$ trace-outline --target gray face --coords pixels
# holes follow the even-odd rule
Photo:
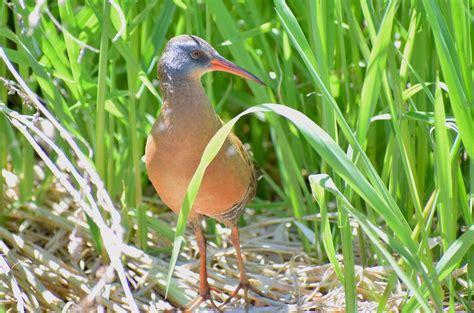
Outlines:
[[[197,36],[185,35],[181,35],[170,40],[167,45],[160,60],[160,71],[169,78],[198,77],[211,70],[211,66],[210,62],[213,56],[218,56],[218,53],[205,41]]]
[[[219,55],[215,49],[202,39],[196,36],[190,35],[181,35],[170,40],[167,45],[160,60],[158,68],[158,76],[164,87],[182,82],[192,80],[197,81],[205,73],[211,71],[221,71],[230,73],[253,81],[260,84],[264,84],[259,78]]]

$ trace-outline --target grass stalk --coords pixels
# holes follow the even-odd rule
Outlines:
[[[106,119],[105,110],[105,98],[107,90],[107,71],[109,47],[109,40],[111,28],[110,25],[110,1],[103,1],[102,30],[100,44],[97,90],[96,106],[95,137],[95,165],[100,176],[104,179],[106,179],[106,171],[105,138],[107,133],[105,126]]]
[[[6,182],[3,173],[3,171],[7,169],[7,137],[5,133],[0,132],[0,226],[3,226],[6,220],[6,209],[7,211],[6,192],[7,191]],[[0,116],[0,127],[4,129],[6,128],[6,122],[4,116]]]
[[[128,47],[131,52],[131,58],[126,60],[127,76],[127,80],[129,95],[127,103],[128,119],[129,124],[128,131],[128,136],[130,140],[129,160],[131,165],[128,169],[129,176],[128,181],[129,189],[128,187],[127,206],[134,208],[140,208],[142,203],[141,178],[140,160],[142,144],[140,144],[137,131],[137,106],[136,108],[137,102],[136,95],[138,91],[138,75],[137,68],[133,64],[131,60],[139,60],[139,33],[128,33]],[[147,242],[143,242],[143,238],[146,238],[147,228],[146,223],[140,223],[139,234],[141,248],[145,248]],[[131,14],[137,10],[137,3],[131,6]],[[128,213],[126,208],[122,215],[128,219]],[[143,221],[142,217],[139,221]]]

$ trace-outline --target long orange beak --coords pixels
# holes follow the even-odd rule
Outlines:
[[[258,77],[247,71],[238,66],[222,57],[218,56],[213,58],[210,62],[211,65],[211,69],[215,71],[222,71],[234,74],[239,76],[253,81],[259,84],[264,85],[264,82],[258,78]]]

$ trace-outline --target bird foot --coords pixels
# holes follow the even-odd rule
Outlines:
[[[211,290],[220,293],[220,290],[219,290],[214,287],[210,287],[210,286],[206,289],[208,290],[203,290],[198,296],[185,306],[188,308],[184,311],[187,312],[192,312],[202,303],[208,300],[213,309],[214,309],[218,312],[222,312],[221,308],[215,304],[215,303],[211,295]]]
[[[247,280],[245,281],[241,281],[237,287],[227,299],[221,304],[219,308],[222,308],[234,298],[242,288],[244,291],[244,296],[246,304],[247,307],[248,305],[248,299],[247,294],[249,289],[258,295],[265,298],[270,298],[270,297],[266,295],[261,291],[255,287]]]

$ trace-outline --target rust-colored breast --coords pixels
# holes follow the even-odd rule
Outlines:
[[[179,118],[172,117],[179,112],[166,111],[170,108],[164,107],[162,113],[155,123],[147,141],[145,154],[146,158],[146,165],[149,178],[163,202],[175,212],[179,213],[188,185],[199,163],[203,151],[208,142],[221,126],[221,122],[214,112],[200,116],[188,114]],[[237,219],[243,206],[252,198],[255,192],[255,177],[253,165],[247,152],[240,141],[235,135],[231,134],[218,154],[206,171],[196,200],[191,211],[191,215],[201,214],[213,217],[223,222],[234,223]]]

